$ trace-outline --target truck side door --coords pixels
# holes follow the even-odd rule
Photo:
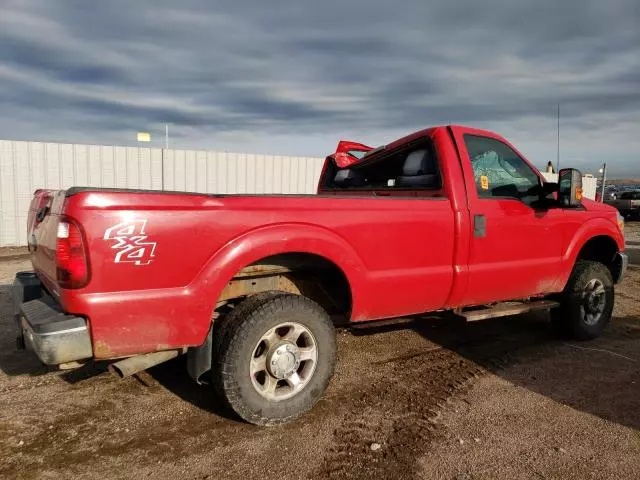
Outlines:
[[[489,132],[458,127],[451,127],[460,155],[467,193],[472,232],[470,239],[468,263],[468,284],[463,304],[470,305],[519,298],[551,292],[559,278],[563,240],[560,225],[563,220],[562,210],[537,207],[538,193],[533,191],[543,182],[541,176],[506,140]]]

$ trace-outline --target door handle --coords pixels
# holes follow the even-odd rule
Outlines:
[[[486,219],[485,215],[480,214],[476,214],[474,217],[474,238],[486,238]]]

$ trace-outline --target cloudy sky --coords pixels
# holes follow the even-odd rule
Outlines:
[[[540,166],[556,158],[556,104],[561,103],[561,163],[593,171],[607,160],[612,176],[640,176],[640,4],[639,0],[437,1],[298,0],[294,1],[128,0],[0,0],[0,138],[112,144],[135,144],[135,131],[151,131],[153,144],[162,145],[165,122],[169,124],[172,147],[320,156],[331,152],[341,137],[376,145],[433,124],[459,123],[496,130],[511,140],[531,160]]]

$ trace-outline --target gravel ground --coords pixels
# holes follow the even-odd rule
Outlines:
[[[626,254],[628,254],[630,263],[640,265],[640,221],[627,221],[625,227]]]
[[[325,397],[311,412],[292,425],[266,429],[244,424],[216,403],[207,388],[194,385],[187,376],[179,359],[127,380],[116,380],[99,364],[68,372],[49,371],[29,354],[15,350],[9,285],[15,272],[30,267],[23,259],[0,259],[0,478],[127,478],[182,479],[253,478],[420,478],[469,479],[502,478],[638,478],[640,455],[640,268],[632,267],[625,282],[618,287],[614,322],[601,339],[584,343],[563,342],[553,337],[544,314],[492,320],[468,325],[420,318],[402,327],[340,333],[337,373]]]
[[[625,224],[625,239],[628,243],[633,244],[640,244],[640,221],[630,221],[628,220]]]

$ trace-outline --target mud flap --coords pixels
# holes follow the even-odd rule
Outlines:
[[[197,347],[189,347],[187,354],[187,369],[190,376],[199,384],[210,384],[209,376],[204,375],[211,370],[212,356],[212,328],[211,326],[203,344]]]

